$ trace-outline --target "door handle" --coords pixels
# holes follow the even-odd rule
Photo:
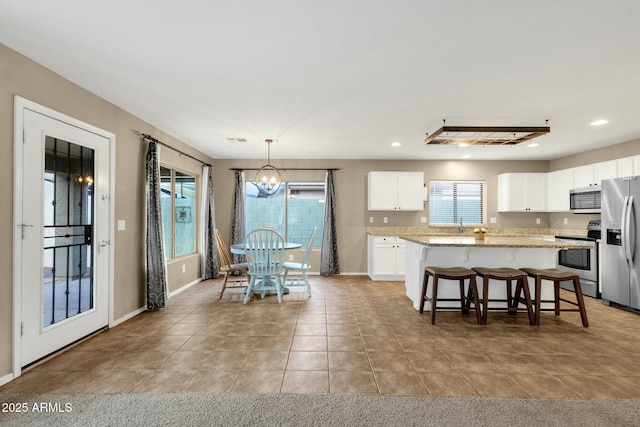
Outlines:
[[[629,243],[630,235],[630,200],[629,196],[626,196],[623,203],[622,220],[622,231],[621,229],[622,246],[628,267],[631,262],[630,245],[630,241]]]
[[[98,254],[100,251],[100,249],[105,247],[111,244],[109,240],[101,240],[98,244]]]
[[[627,210],[627,245],[629,257],[629,264],[632,269],[634,267],[634,263],[636,238],[636,234],[635,223],[631,223],[631,216],[634,215],[634,196],[629,196],[629,206]],[[633,235],[633,242],[632,239],[632,233]]]

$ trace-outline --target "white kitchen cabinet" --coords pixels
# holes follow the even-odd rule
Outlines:
[[[594,185],[601,185],[602,180],[613,179],[618,177],[618,160],[613,160],[611,161],[602,162],[594,164]]]
[[[498,175],[498,212],[541,212],[546,210],[546,173],[507,173]]]
[[[368,210],[373,211],[422,211],[424,208],[424,172],[412,172],[372,171],[368,175]]]
[[[406,246],[405,241],[396,236],[378,236],[368,235],[368,275],[372,280],[397,281],[403,281],[405,276],[405,263],[406,265],[405,254]]]
[[[640,174],[640,156],[635,156],[631,159],[633,159],[633,171],[632,176],[639,176]]]
[[[594,174],[594,164],[589,164],[591,165],[587,165],[576,167],[571,169],[574,175],[574,188],[579,188],[588,187],[594,185],[595,181]]]
[[[634,157],[628,157],[617,160],[617,177],[620,178],[634,176]]]
[[[546,210],[550,212],[570,212],[569,194],[570,190],[574,188],[573,180],[574,178],[573,170],[569,169],[565,169],[547,173],[546,181],[547,195],[546,193],[547,201]]]

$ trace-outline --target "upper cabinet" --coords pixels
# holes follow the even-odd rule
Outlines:
[[[372,171],[368,173],[368,210],[373,211],[422,211],[424,208],[424,172],[401,172],[379,171]]]
[[[570,190],[574,188],[574,171],[571,169],[565,169],[547,173],[546,181],[547,197],[547,203],[546,210],[550,212],[570,212],[570,198],[569,196]]]
[[[541,212],[546,210],[546,173],[507,173],[498,175],[498,211],[503,212]]]

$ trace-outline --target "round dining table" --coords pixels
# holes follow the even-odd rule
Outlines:
[[[236,254],[245,254],[245,244],[243,243],[237,243],[239,244],[234,244],[230,246],[231,253]],[[299,249],[302,245],[299,243],[289,242],[285,242],[284,245],[284,251],[288,250]]]
[[[239,243],[237,244],[232,244],[230,248],[231,253],[241,255],[245,254],[245,243]],[[284,242],[284,249],[285,251],[289,250],[298,249],[302,246],[300,243],[288,242]],[[283,294],[289,294],[289,288],[283,285]]]

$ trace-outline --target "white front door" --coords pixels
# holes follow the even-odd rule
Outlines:
[[[16,198],[21,205],[16,211],[22,216],[15,219],[18,236],[14,239],[19,283],[15,285],[20,293],[21,365],[23,367],[76,341],[108,325],[109,321],[110,234],[110,138],[48,114],[23,108],[23,143],[16,147],[22,165],[16,164],[17,185]]]

